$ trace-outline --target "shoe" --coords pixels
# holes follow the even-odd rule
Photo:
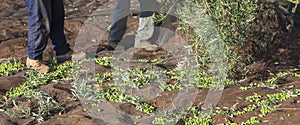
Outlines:
[[[108,46],[112,48],[113,49],[114,49],[118,46],[119,42],[108,42]]]
[[[57,55],[56,58],[59,63],[65,62],[66,61],[75,60],[79,60],[83,59],[87,57],[86,53],[83,52],[75,53],[71,50],[67,53],[62,55]]]
[[[108,44],[112,51],[113,50],[118,51],[122,51],[126,49],[126,44],[122,44],[119,42],[109,42]],[[122,40],[122,42],[123,42],[123,41]]]
[[[50,72],[50,70],[49,66],[48,66],[44,64],[39,60],[34,60],[27,58],[26,64],[28,68],[30,67],[37,71],[37,72],[42,73],[46,73]]]
[[[142,49],[146,49],[148,51],[155,51],[159,50],[159,47],[157,45],[153,44],[149,43],[151,42],[143,41],[145,42],[135,42],[134,47],[137,48]]]

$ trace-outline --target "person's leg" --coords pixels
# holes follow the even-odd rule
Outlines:
[[[125,34],[126,30],[127,18],[129,14],[130,6],[130,0],[116,0],[116,6],[114,10],[112,20],[112,24],[110,29],[108,38],[109,42],[117,42],[121,41],[123,35]]]
[[[41,60],[43,52],[47,45],[48,40],[48,36],[50,32],[50,18],[49,13],[51,8],[50,7],[51,0],[25,0],[26,6],[27,4],[29,15],[30,13],[30,18],[28,26],[28,49],[27,47],[28,58],[32,60]]]
[[[155,12],[158,6],[158,2],[157,4],[156,0],[139,0],[140,2],[140,10],[141,10],[140,14],[140,18],[148,17],[152,16]]]
[[[292,19],[293,17],[294,25],[298,28],[300,28],[300,4],[298,4],[296,10],[296,11],[293,16]],[[294,4],[293,3],[293,5],[294,5]]]
[[[55,49],[56,55],[62,55],[67,53],[71,50],[67,41],[64,34],[64,16],[65,14],[63,0],[51,0],[52,2],[51,21],[50,34],[50,38],[52,41],[54,51]]]
[[[25,0],[25,2],[28,8],[28,11],[30,15],[30,20],[28,26],[28,47],[27,49],[28,57],[26,61],[26,65],[41,73],[46,73],[50,71],[50,68],[46,65],[42,63],[42,56],[43,52],[47,45],[49,33],[50,33],[50,16],[51,4],[51,0]]]

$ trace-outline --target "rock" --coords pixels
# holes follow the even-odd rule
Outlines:
[[[0,125],[14,125],[10,122],[11,121],[5,118],[0,118]]]
[[[0,94],[1,92],[5,93],[11,89],[11,88],[15,88],[17,87],[26,81],[26,78],[22,76],[10,76],[6,77],[0,77]]]
[[[29,125],[33,123],[34,119],[34,118],[23,119],[15,118],[11,118],[7,115],[3,113],[0,113],[0,125]]]
[[[266,63],[261,62],[257,62],[257,63],[252,64],[245,67],[245,70],[247,74],[254,74],[258,72],[263,71],[266,69]]]

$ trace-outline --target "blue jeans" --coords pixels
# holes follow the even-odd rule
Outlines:
[[[130,0],[116,0],[116,7],[115,7],[112,19],[112,24],[109,33],[108,40],[111,42],[117,42],[121,41],[123,35],[125,34],[127,25],[127,19],[129,14],[130,8]],[[153,15],[155,11],[155,6],[156,8],[157,4],[155,0],[139,0],[140,2],[140,10],[141,10],[140,14],[140,18],[145,17],[149,17]]]
[[[66,53],[70,51],[69,45],[66,40],[64,33],[64,7],[63,0],[25,0],[26,5],[27,5],[30,18],[28,26],[28,46],[27,50],[28,56],[30,59],[37,60],[41,60],[42,58],[43,51],[44,51],[47,45],[48,40],[49,36],[53,45],[53,49],[55,50],[57,55],[61,55]]]

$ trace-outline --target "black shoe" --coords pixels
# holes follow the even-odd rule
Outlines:
[[[119,44],[119,42],[108,42],[108,47],[109,45],[110,49],[115,50],[116,48]]]
[[[56,58],[59,63],[61,63],[66,61],[75,60],[79,60],[84,59],[88,56],[85,54],[87,53],[81,52],[76,53],[71,50],[65,54],[61,55],[57,55]]]

